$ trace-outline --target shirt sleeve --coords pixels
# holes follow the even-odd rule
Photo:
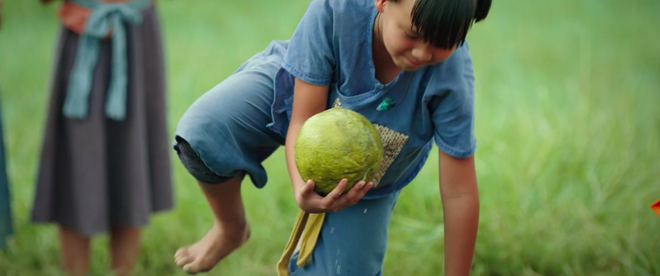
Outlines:
[[[315,85],[329,85],[332,79],[335,62],[335,58],[333,52],[332,38],[333,32],[333,15],[329,0],[312,0],[292,36],[286,53],[283,62],[282,67],[294,76],[308,83]]]
[[[465,158],[473,155],[476,149],[476,141],[474,133],[474,76],[473,72],[472,61],[467,48],[467,44],[464,44],[461,48],[457,49],[440,71],[439,76],[435,82],[437,86],[437,95],[433,98],[431,106],[431,118],[434,129],[434,140],[439,149],[452,156],[459,158]]]

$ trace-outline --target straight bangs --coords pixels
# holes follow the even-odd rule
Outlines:
[[[464,42],[468,32],[474,21],[477,8],[474,0],[416,0],[412,10],[412,24],[423,40],[437,48],[442,49],[451,49],[455,46],[461,46]]]

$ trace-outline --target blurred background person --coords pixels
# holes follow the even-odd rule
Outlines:
[[[2,120],[2,102],[0,98],[0,250],[6,249],[6,244],[7,238],[13,233],[13,224],[11,212],[11,200],[6,167],[6,160],[5,145]],[[2,27],[2,4],[3,0],[0,0],[0,31]]]
[[[152,0],[116,1],[66,0],[61,2],[57,14],[61,24],[52,75],[51,92],[31,220],[36,223],[56,223],[59,227],[60,250],[65,271],[70,275],[88,275],[91,236],[109,232],[113,273],[128,276],[136,264],[140,245],[140,230],[148,224],[152,212],[170,209],[173,203],[165,106],[165,76],[159,19]],[[41,0],[46,4],[52,0]]]

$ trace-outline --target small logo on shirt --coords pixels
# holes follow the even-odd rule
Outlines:
[[[377,106],[377,111],[387,111],[394,107],[395,105],[395,103],[391,98],[387,97]]]

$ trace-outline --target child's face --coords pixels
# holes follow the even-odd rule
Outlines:
[[[408,71],[414,71],[426,66],[435,64],[445,60],[452,54],[456,46],[451,49],[442,49],[436,48],[428,43],[424,42],[420,35],[412,28],[412,10],[416,0],[399,0],[395,2],[384,0],[375,0],[375,6],[381,13],[379,21],[375,22],[377,29],[379,23],[380,26],[384,45],[396,66]]]

